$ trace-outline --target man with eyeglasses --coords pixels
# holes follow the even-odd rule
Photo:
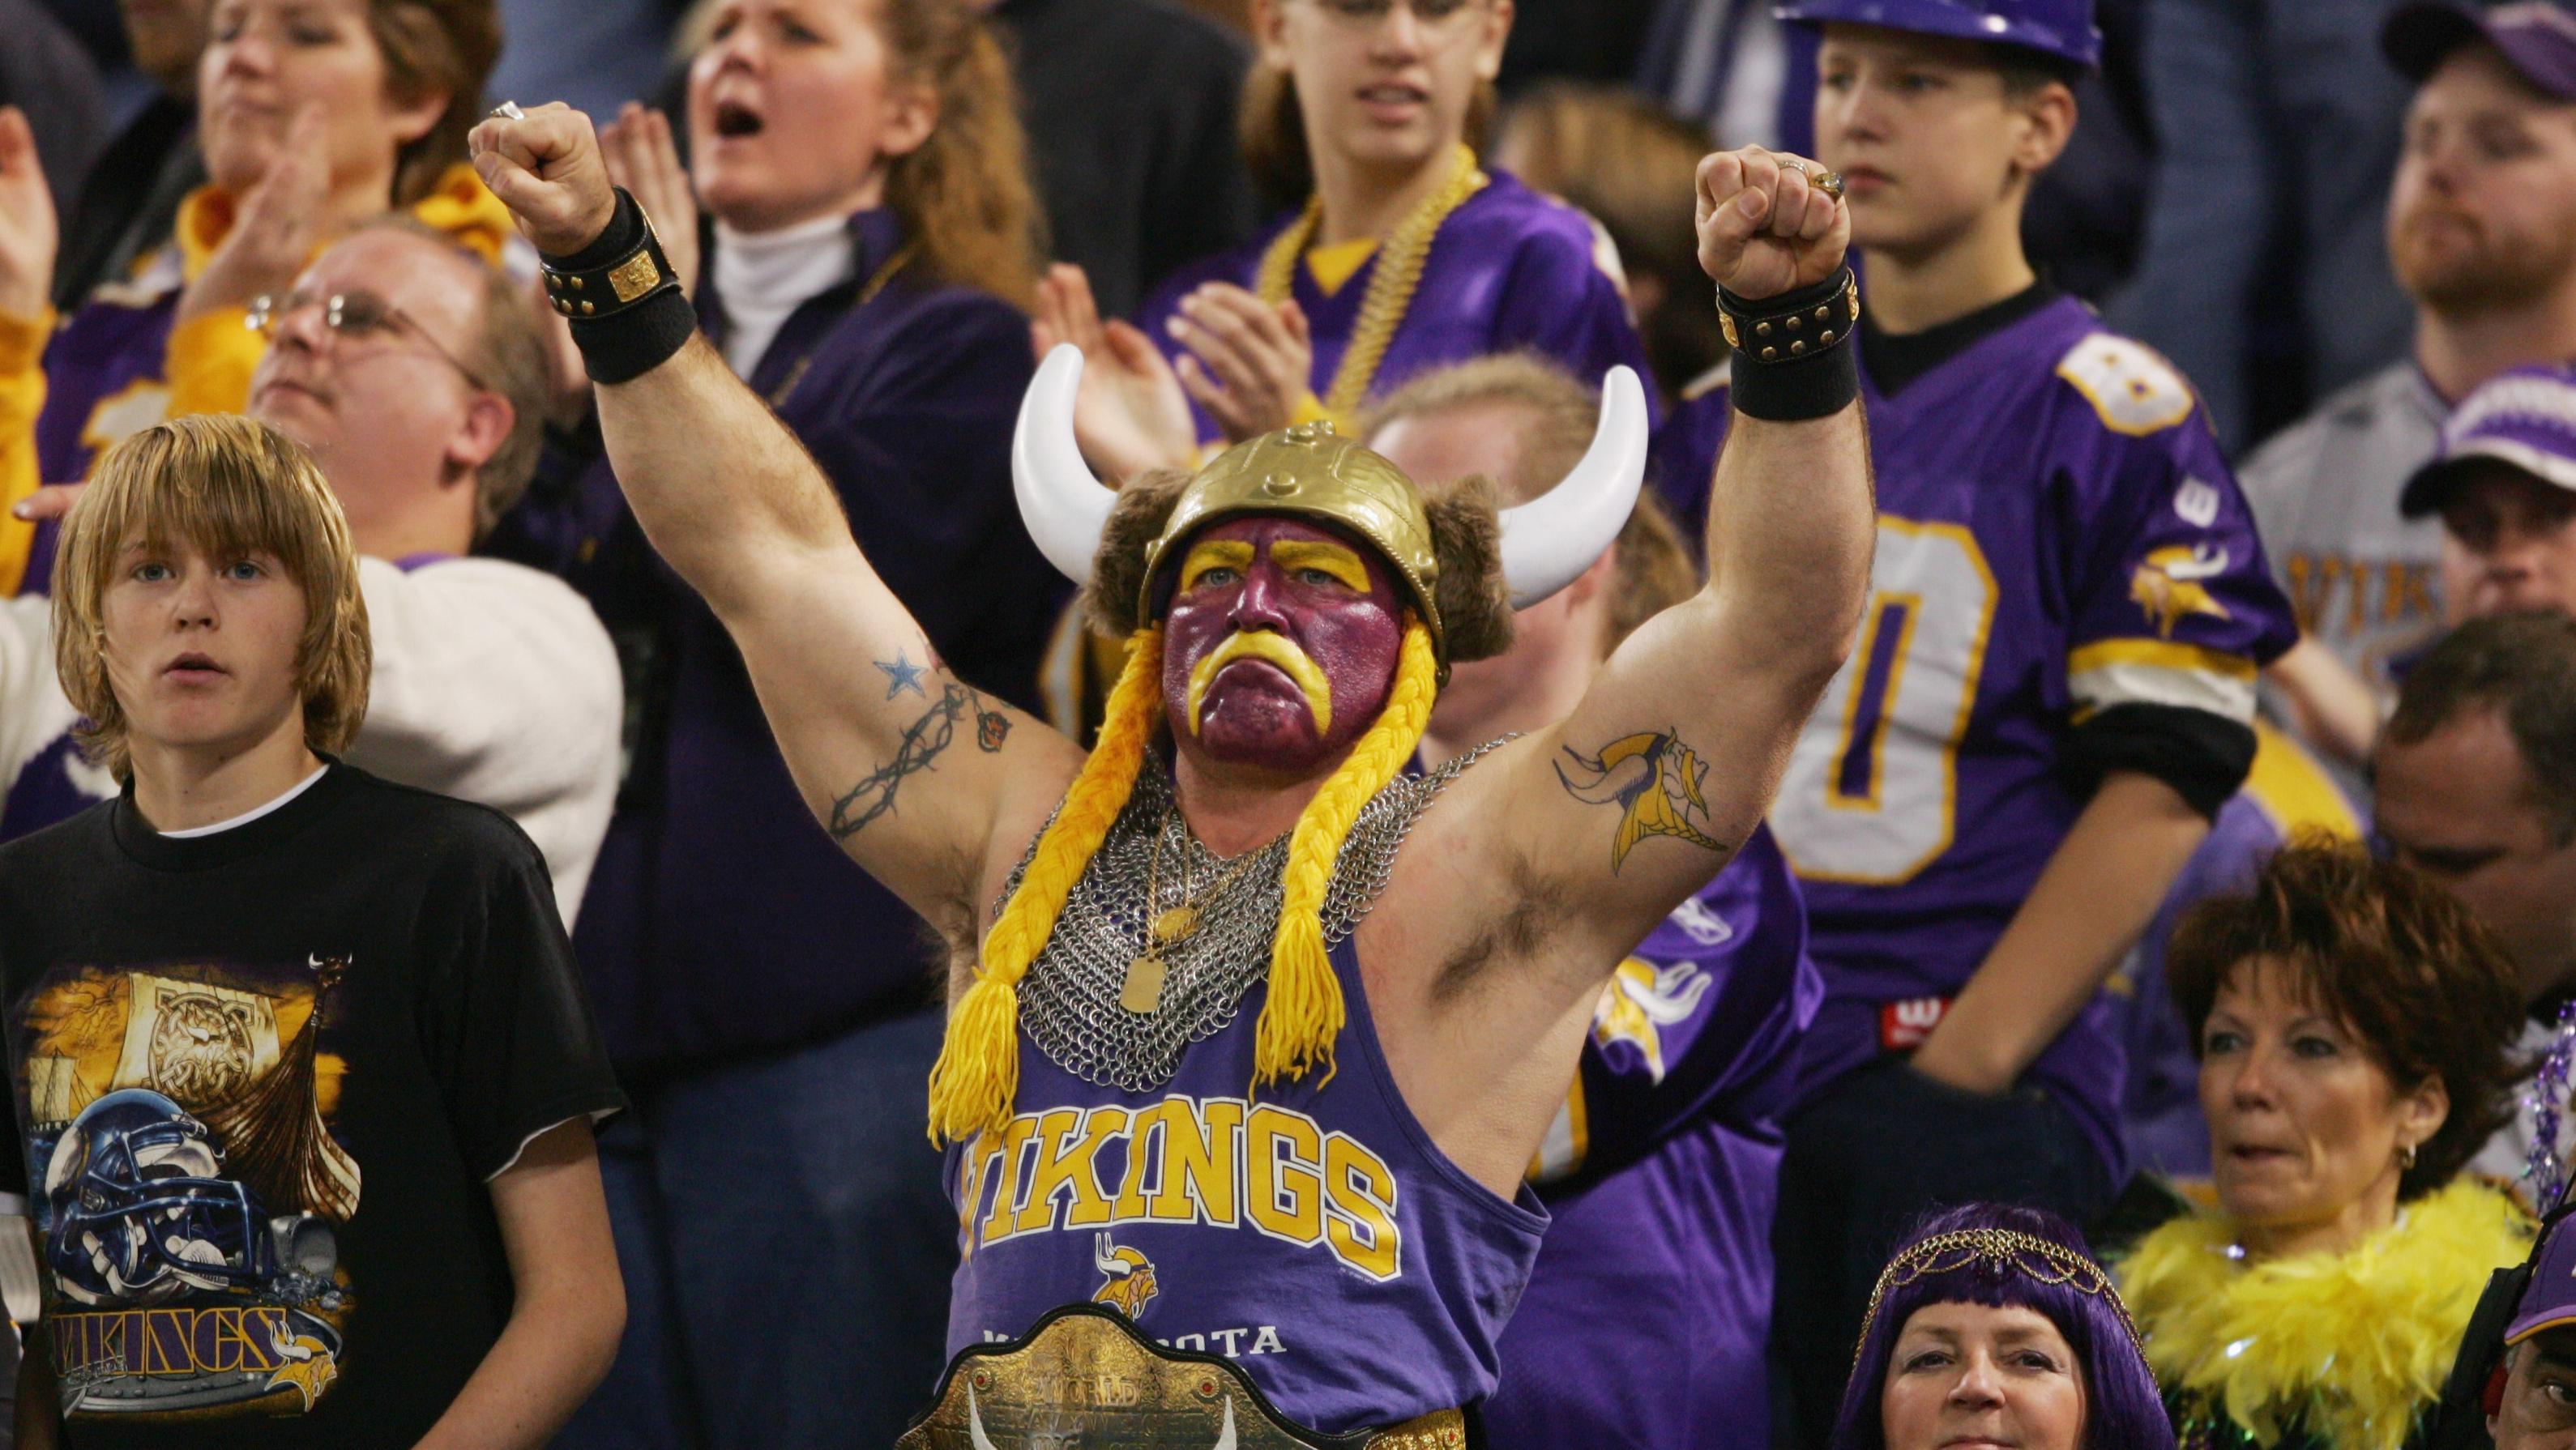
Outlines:
[[[272,340],[253,380],[249,411],[313,452],[349,520],[375,646],[369,712],[347,759],[384,778],[491,806],[511,816],[543,851],[564,921],[571,923],[605,831],[616,790],[623,697],[618,658],[589,604],[550,574],[469,553],[529,485],[550,387],[549,358],[534,310],[505,276],[425,226],[392,216],[356,231],[317,257],[287,296],[263,298],[249,319]],[[25,835],[117,793],[113,779],[83,759],[70,734],[74,713],[52,676],[41,600],[0,609],[0,840]],[[36,514],[66,512],[77,489],[56,488],[29,502]]]

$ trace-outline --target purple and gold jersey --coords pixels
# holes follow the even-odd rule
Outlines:
[[[1549,1217],[1527,1188],[1508,1201],[1470,1178],[1439,1149],[1405,1103],[1380,1050],[1353,940],[1329,949],[1348,1013],[1329,1084],[1321,1071],[1252,1094],[1255,1029],[1268,989],[1256,980],[1226,1026],[1186,1049],[1171,1080],[1146,1092],[1095,1085],[1057,1065],[1019,1028],[1017,1112],[1005,1129],[948,1149],[948,1185],[960,1222],[961,1263],[953,1279],[948,1350],[1020,1337],[1057,1306],[1090,1301],[1117,1307],[1159,1344],[1233,1359],[1284,1415],[1327,1434],[1390,1424],[1484,1399],[1498,1381],[1498,1337],[1520,1296]]]
[[[1888,398],[1862,372],[1880,515],[1871,594],[1851,653],[1796,743],[1770,822],[1804,889],[1828,997],[1807,1046],[1802,1089],[1809,1093],[1881,1055],[1918,1046],[1985,958],[2073,824],[2084,798],[2062,769],[2070,730],[2124,706],[2183,708],[2250,723],[2257,670],[2296,638],[2286,602],[2269,575],[2248,509],[2183,377],[2148,348],[2107,331],[2083,304],[2060,297],[1986,333]],[[2099,994],[2030,1069],[2087,1128],[2115,1180],[2123,1173],[2118,1107],[2123,1070],[2117,1006]],[[1697,400],[1665,430],[1663,486],[1698,515],[1731,406],[1723,389]]]
[[[1576,209],[1532,191],[1505,172],[1489,171],[1489,182],[1444,219],[1430,246],[1416,290],[1379,364],[1368,397],[1372,402],[1428,368],[1509,350],[1533,350],[1595,386],[1610,367],[1624,364],[1649,377],[1643,349],[1619,289],[1596,261],[1591,223]],[[1313,390],[1325,394],[1353,337],[1376,262],[1374,256],[1328,292],[1302,258],[1292,273],[1291,295],[1309,322]],[[1265,250],[1288,222],[1282,221],[1253,242],[1181,269],[1154,293],[1139,314],[1138,324],[1170,356],[1181,351],[1165,327],[1183,297],[1202,284],[1218,280],[1253,289]],[[1192,406],[1201,442],[1223,438],[1211,417]]]
[[[1797,883],[1767,831],[1759,829],[1708,886],[1673,912],[1620,967],[1603,995],[1575,1082],[1530,1176],[1553,1218],[1519,1308],[1501,1337],[1502,1380],[1485,1413],[1492,1449],[1766,1445],[1764,1356],[1774,1283],[1770,1237],[1782,1142],[1777,1120],[1794,1099],[1800,1045],[1824,992],[1806,948],[1806,923]]]

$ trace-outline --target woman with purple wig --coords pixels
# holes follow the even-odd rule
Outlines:
[[[1835,1430],[1832,1450],[1931,1450],[1947,1446],[2013,1447],[2017,1450],[2172,1450],[2175,1438],[2130,1318],[2114,1284],[2067,1221],[2041,1209],[1978,1203],[1937,1214],[1893,1257],[1875,1285]]]

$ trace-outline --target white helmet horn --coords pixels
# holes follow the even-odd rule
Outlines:
[[[1011,453],[1015,497],[1028,533],[1049,562],[1078,585],[1088,583],[1103,529],[1116,499],[1116,491],[1101,484],[1082,457],[1073,424],[1084,359],[1079,347],[1059,343],[1044,359],[1027,391],[1016,422]]]
[[[1614,542],[1632,512],[1642,484],[1649,440],[1648,416],[1642,382],[1632,369],[1619,365],[1604,378],[1600,415],[1593,442],[1573,469],[1549,493],[1501,512],[1500,557],[1514,609],[1528,608],[1573,583]]]

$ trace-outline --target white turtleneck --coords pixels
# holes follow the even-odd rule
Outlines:
[[[856,277],[857,259],[847,231],[847,217],[835,215],[767,232],[746,234],[718,220],[712,270],[728,327],[724,353],[736,375],[748,379],[789,315],[806,300]]]

